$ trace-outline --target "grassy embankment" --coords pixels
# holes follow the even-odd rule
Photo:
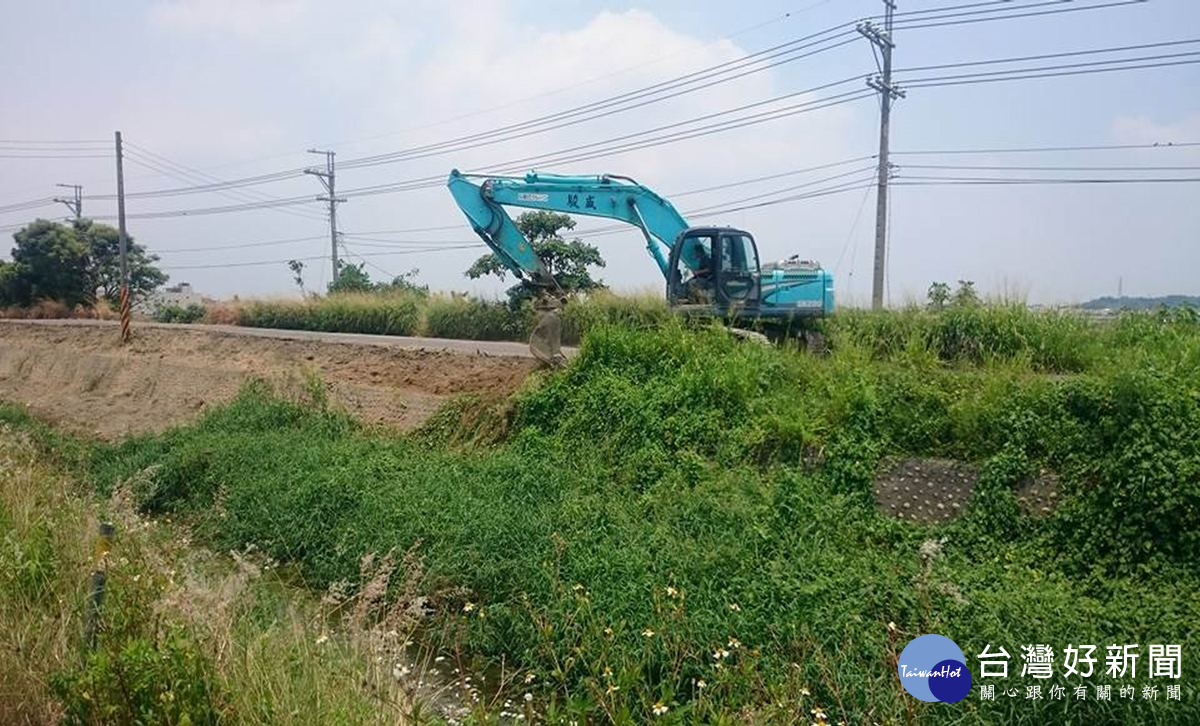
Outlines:
[[[411,552],[422,564],[418,586],[433,614],[424,636],[433,647],[474,656],[474,670],[502,661],[528,668],[533,703],[542,715],[636,721],[713,720],[871,722],[1197,722],[1200,704],[1189,654],[1200,648],[1200,436],[1200,328],[1192,315],[1131,315],[1101,327],[1071,316],[1034,314],[1019,308],[978,308],[942,313],[840,314],[830,322],[831,356],[821,358],[736,342],[715,330],[596,328],[569,369],[531,385],[508,410],[481,417],[468,401],[445,411],[420,434],[400,439],[362,429],[337,411],[279,401],[259,386],[194,426],[93,451],[86,465],[101,492],[132,480],[131,494],[142,512],[187,517],[202,540],[232,550],[254,544],[272,558],[291,563],[318,590],[357,580],[362,555]],[[895,456],[946,456],[980,464],[982,477],[965,518],[935,527],[901,523],[878,515],[871,498],[872,477],[882,461]],[[977,690],[962,704],[922,704],[902,694],[894,661],[910,638],[930,631],[950,636],[973,658],[988,642],[1011,653],[1010,678],[995,683],[1021,695],[980,703]],[[1073,698],[1078,679],[1021,679],[1021,645],[1053,646],[1058,675],[1067,644],[1099,645],[1097,673],[1082,683],[1114,685],[1112,702]],[[1061,477],[1061,502],[1054,514],[1036,519],[1021,515],[1012,489],[1046,468]],[[1150,643],[1181,644],[1184,655],[1183,701],[1165,701],[1167,680],[1146,680]],[[1106,678],[1102,653],[1109,644],[1140,644],[1137,681]],[[1137,683],[1133,702],[1117,697],[1119,686]],[[1042,686],[1042,701],[1023,698],[1030,685]],[[1048,695],[1055,683],[1068,687],[1063,701]],[[1156,701],[1142,698],[1144,685],[1159,686]]]
[[[253,300],[224,303],[209,310],[204,321],[258,327],[395,335],[417,335],[441,338],[524,341],[528,339],[535,315],[530,307],[514,310],[504,303],[459,296],[434,295],[425,296],[404,292],[387,293],[343,293],[300,300]],[[644,327],[660,324],[670,317],[665,301],[653,295],[623,296],[602,293],[571,300],[563,311],[564,343],[577,344],[586,330],[600,324],[617,324]]]
[[[404,646],[417,622],[402,609],[382,599],[382,583],[394,575],[395,561],[363,560],[356,582],[365,586],[338,596],[321,598],[306,588],[295,569],[262,556],[252,548],[220,554],[192,543],[190,529],[170,517],[146,518],[137,512],[127,487],[101,499],[70,474],[89,454],[87,447],[55,434],[14,408],[5,408],[0,426],[0,724],[82,723],[203,724],[218,723],[291,724],[344,724],[418,722],[427,714],[460,711],[457,684],[436,675],[429,650]],[[106,572],[107,583],[96,647],[89,649],[84,636],[90,573],[98,567]],[[107,557],[97,560],[98,522],[116,523],[115,545]],[[477,708],[498,710],[487,696]]]

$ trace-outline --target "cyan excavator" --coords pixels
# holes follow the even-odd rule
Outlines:
[[[726,227],[691,227],[671,203],[629,177],[613,175],[589,176],[563,176],[531,172],[522,177],[462,174],[456,169],[449,176],[448,187],[476,233],[517,276],[543,289],[538,305],[539,318],[529,345],[536,358],[555,365],[562,361],[560,350],[561,326],[557,313],[558,285],[503,206],[512,206],[613,219],[638,227],[646,241],[646,248],[666,279],[666,298],[672,308],[683,313],[698,313],[722,317],[737,325],[762,323],[787,326],[829,314],[834,306],[833,276],[817,264],[794,257],[761,267],[755,240],[747,231]]]

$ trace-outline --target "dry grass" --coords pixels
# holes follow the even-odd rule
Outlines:
[[[104,301],[99,301],[93,306],[77,306],[71,309],[59,301],[47,300],[41,300],[28,307],[12,306],[0,308],[0,318],[19,319],[53,319],[76,318],[110,320],[119,318],[119,313],[115,311]]]
[[[205,301],[206,314],[202,322],[210,324],[227,325],[242,325],[244,305],[238,300],[231,301]]]

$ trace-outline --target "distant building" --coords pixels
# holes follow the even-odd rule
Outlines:
[[[176,285],[166,287],[149,294],[144,301],[137,306],[150,315],[162,307],[176,306],[185,308],[191,305],[203,305],[203,297],[193,289],[190,283],[182,282]]]

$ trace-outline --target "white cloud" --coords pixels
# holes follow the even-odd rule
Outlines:
[[[1159,122],[1143,115],[1117,117],[1112,123],[1111,131],[1113,138],[1120,144],[1165,144],[1197,141],[1200,137],[1200,112],[1169,122]]]

